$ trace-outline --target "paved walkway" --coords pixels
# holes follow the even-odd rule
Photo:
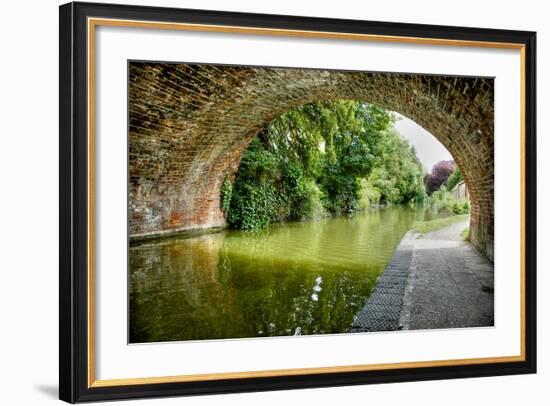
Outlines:
[[[493,265],[470,244],[461,240],[461,231],[468,227],[468,220],[419,237],[412,241],[414,251],[400,319],[400,328],[405,329],[424,329],[492,326],[494,322],[494,296],[493,292],[494,284]]]
[[[392,260],[383,272],[375,289],[364,307],[354,320],[351,332],[381,331],[403,329],[424,329],[493,326],[493,265],[487,260],[469,243],[462,241],[460,234],[468,225],[468,220],[424,235],[410,232],[401,241]]]

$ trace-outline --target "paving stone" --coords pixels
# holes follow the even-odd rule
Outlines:
[[[350,332],[391,331],[401,329],[424,329],[490,326],[494,325],[494,296],[493,292],[494,280],[493,264],[476,251],[472,245],[461,240],[460,233],[469,223],[463,222],[425,235],[419,240],[403,239],[389,264],[381,275],[375,288],[364,306],[354,320]]]
[[[420,249],[415,249],[411,265],[412,269],[405,294],[400,324],[405,329],[428,329],[489,326],[494,325],[494,296],[493,292],[494,278],[493,264],[485,258],[470,244],[460,240],[460,232],[469,225],[466,221],[424,236]]]

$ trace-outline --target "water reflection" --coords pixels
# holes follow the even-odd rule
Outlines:
[[[391,207],[354,216],[280,225],[260,232],[227,231],[193,238],[164,240],[130,248],[130,343],[165,341],[333,333],[345,332],[373,289],[375,281],[391,257],[396,246],[413,221],[425,217],[421,210],[408,207]]]

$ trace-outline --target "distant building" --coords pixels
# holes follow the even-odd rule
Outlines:
[[[451,193],[455,199],[459,199],[460,200],[465,199],[469,199],[469,192],[464,180],[460,182],[451,190]]]

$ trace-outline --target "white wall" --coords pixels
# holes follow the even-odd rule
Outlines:
[[[0,219],[0,374],[1,380],[0,403],[10,405],[24,404],[39,405],[57,402],[57,315],[58,217],[57,213],[58,171],[58,2],[53,0],[31,1],[3,2],[0,29],[0,176],[1,182]],[[281,0],[265,2],[240,0],[146,1],[127,1],[121,3],[143,4],[238,11],[468,26],[532,30],[538,31],[538,111],[539,157],[550,153],[550,143],[546,135],[550,129],[542,113],[550,108],[543,95],[550,94],[549,84],[544,74],[549,64],[548,40],[550,33],[549,14],[542,1],[526,0],[519,2],[464,0],[457,2],[396,0],[372,2],[348,0],[327,1]],[[549,398],[548,387],[550,360],[543,342],[549,340],[548,325],[542,322],[550,303],[542,294],[548,279],[543,272],[548,258],[543,249],[549,226],[547,216],[539,212],[539,375],[396,384],[185,398],[187,405],[208,405],[223,402],[228,405],[295,404],[381,403],[388,404],[457,405],[486,403],[504,405],[520,404],[531,398],[531,404],[544,404]],[[538,171],[539,207],[543,207],[549,192],[542,175],[550,170],[550,164],[539,158]],[[123,404],[181,404],[182,400],[176,399],[133,401]]]

